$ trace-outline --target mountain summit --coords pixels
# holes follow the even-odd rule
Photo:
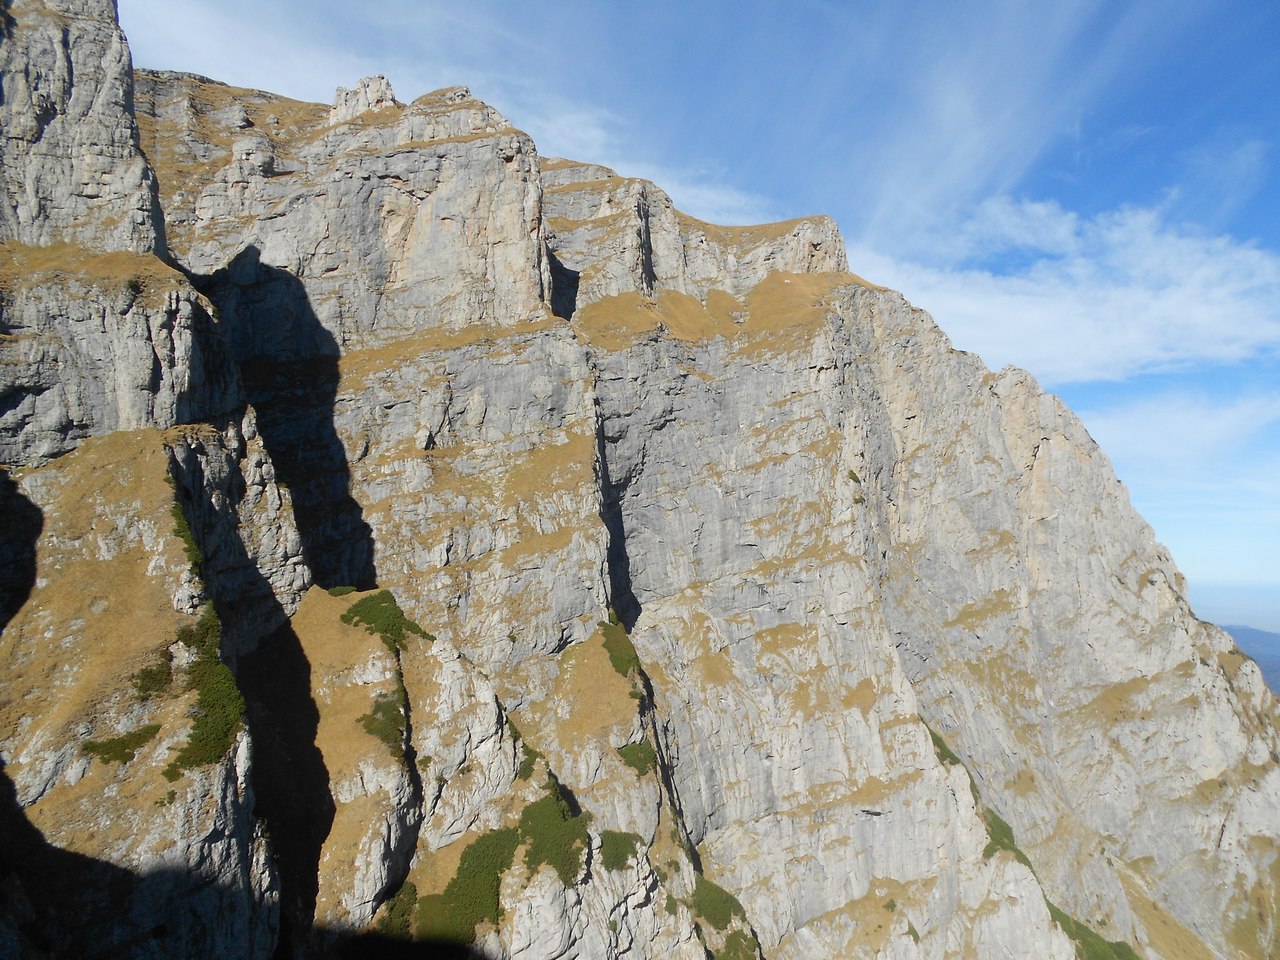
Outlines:
[[[308,956],[469,951],[487,958],[1266,958],[1280,950],[1280,739],[1275,702],[1254,663],[1188,607],[1182,578],[1079,421],[1021,370],[988,371],[899,295],[854,276],[829,218],[724,228],[683,215],[660,188],[593,164],[541,157],[529,137],[460,86],[401,103],[384,77],[339,90],[333,106],[298,102],[188,74],[133,71],[111,0],[18,0],[6,5],[0,56],[4,204],[0,211],[0,632],[1,943],[13,956]]]

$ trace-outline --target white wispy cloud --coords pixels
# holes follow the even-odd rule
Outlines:
[[[931,266],[857,247],[850,251],[854,271],[904,292],[915,303],[929,310],[960,348],[976,351],[992,366],[1019,364],[1049,384],[1126,378],[1142,372],[1178,369],[1280,354],[1280,256],[1225,236],[1210,236],[1168,221],[1160,208],[1128,207],[1086,219],[1049,203],[1030,203],[995,197],[960,224],[946,246],[958,259],[988,260],[1017,253],[1022,265],[999,273],[991,268]]]
[[[889,23],[886,50],[899,61],[884,65],[903,74],[888,102],[862,104],[857,118],[873,148],[858,167],[858,183],[852,186],[861,206],[850,240],[900,256],[928,254],[942,226],[986,195],[1013,191],[1050,146],[1078,136],[1081,118],[1121,72],[1153,52],[1185,25],[1194,11],[1138,4],[1117,6],[1086,0],[1049,5],[988,3],[943,9],[899,7],[899,16]]]
[[[220,3],[198,0],[119,0],[119,12],[136,67],[194,72],[228,84],[260,89],[299,100],[330,103],[338,86],[352,86],[361,76],[388,72],[387,62],[366,53],[360,44],[344,44],[300,26],[287,9],[241,1]]]
[[[1200,389],[1178,389],[1164,391],[1103,409],[1085,410],[1082,414],[1096,440],[1103,445],[1125,450],[1124,459],[1135,469],[1166,476],[1176,470],[1181,476],[1215,482],[1239,463],[1239,454],[1280,424],[1280,392],[1214,397]],[[1280,474],[1260,479],[1280,494]]]

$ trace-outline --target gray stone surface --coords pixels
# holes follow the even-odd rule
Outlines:
[[[43,233],[28,199],[11,200],[5,234],[55,262],[35,283],[16,265],[4,275],[3,451],[20,479],[0,491],[46,512],[123,428],[161,428],[174,491],[155,486],[111,506],[112,532],[94,534],[103,560],[126,557],[168,617],[211,597],[225,615],[224,659],[237,665],[293,662],[298,675],[244,677],[260,704],[276,693],[315,728],[260,730],[161,809],[117,775],[100,819],[169,840],[192,877],[210,877],[256,919],[225,926],[221,906],[198,907],[195,925],[260,946],[273,939],[277,897],[299,949],[379,923],[403,879],[425,897],[444,893],[466,847],[491,830],[513,828],[552,791],[583,815],[579,855],[540,864],[527,835],[499,879],[501,915],[475,932],[489,957],[705,956],[707,950],[789,958],[1073,957],[1047,902],[1153,958],[1275,954],[1280,787],[1276,707],[1255,666],[1187,607],[1181,578],[1078,420],[1021,371],[988,372],[900,297],[849,275],[842,241],[826,217],[726,229],[685,217],[658,187],[591,164],[541,159],[529,138],[458,86],[400,104],[384,78],[366,78],[326,107],[178,73],[138,74],[137,155],[119,31],[103,8],[65,10],[109,68],[76,74],[75,97],[101,87],[92,122],[109,131],[110,209],[145,213],[146,166],[135,184],[121,173],[143,154],[155,173],[172,251],[193,280],[150,272],[134,292],[131,270],[85,254],[157,249],[129,214],[114,233],[86,200],[68,203],[63,233]],[[56,708],[40,691],[61,682],[49,646],[98,628],[56,590],[77,538],[18,512],[36,563],[31,597],[4,636],[13,689],[33,704],[0,737],[18,800],[55,844],[84,843],[81,823],[60,813],[90,767],[79,745],[96,714],[122,732],[159,707],[128,708],[128,674]],[[274,823],[275,876],[244,778],[268,747],[284,782],[311,755],[306,803],[329,811],[328,832],[299,855],[292,823]],[[392,649],[336,624],[343,588],[378,587],[431,634]],[[23,132],[43,115],[33,96],[9,98],[4,109],[21,113],[6,155],[6,183],[68,183],[68,139],[44,160]],[[392,751],[359,729],[370,702],[404,683],[403,742]],[[175,494],[205,555],[201,580],[183,573],[162,520]],[[87,847],[106,862],[145,873],[166,854],[111,836]],[[52,33],[22,4],[5,62],[20,65]],[[734,894],[742,909],[721,929],[707,916],[707,880]],[[639,666],[622,659],[611,614],[628,626]],[[193,820],[215,810],[216,843]]]
[[[139,150],[134,117],[132,63],[125,38],[117,23],[114,0],[18,0],[6,6],[0,49],[0,179],[5,195],[0,207],[0,238],[39,246],[61,241],[88,245],[96,249],[164,252],[163,226],[151,170]]]

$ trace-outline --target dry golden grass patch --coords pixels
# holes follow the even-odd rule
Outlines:
[[[163,748],[185,730],[192,696],[175,693],[148,699],[146,717],[126,727],[112,721],[134,707],[133,674],[160,661],[185,619],[172,608],[177,574],[150,573],[158,551],[141,543],[140,526],[150,525],[162,539],[158,552],[175,573],[187,565],[181,545],[171,532],[173,492],[166,482],[168,463],[158,430],[118,433],[85,441],[77,450],[44,467],[16,472],[20,478],[38,478],[45,524],[37,545],[37,583],[26,603],[0,636],[0,656],[5,678],[0,724],[15,756],[37,736],[52,748],[111,738],[155,722],[162,730],[125,765],[92,761],[84,778],[75,784],[57,783],[26,814],[57,845],[91,855],[127,841],[134,824],[126,816],[101,817],[103,794],[115,796],[112,806],[149,816],[145,808],[165,798],[171,786],[159,774],[168,755]]]
[[[360,592],[334,597],[314,585],[304,597],[291,622],[311,669],[311,688],[320,716],[316,739],[333,784],[356,774],[361,760],[374,759],[380,764],[393,764],[385,746],[365,730],[360,718],[370,712],[376,698],[396,694],[395,660],[378,635],[369,632],[363,626],[343,623],[340,618],[355,602],[378,591]],[[372,683],[356,683],[352,674],[374,660],[386,674],[388,679]],[[339,832],[337,821],[333,832]]]
[[[817,641],[816,627],[801,623],[786,623],[755,632],[755,641],[761,656],[779,656],[784,658],[795,649],[814,645]]]
[[[743,226],[723,226],[700,220],[677,210],[676,214],[682,233],[700,232],[718,244],[739,248],[751,248],[785,236],[800,225],[806,222],[807,218],[794,218],[789,220]]]
[[[570,647],[559,657],[559,671],[548,696],[537,702],[528,704],[514,716],[519,729],[531,736],[531,745],[540,748],[545,745],[558,744],[562,752],[572,753],[584,739],[610,740],[610,735],[622,727],[629,729],[637,714],[638,703],[631,695],[634,685],[615,670],[605,647],[603,634],[598,629],[586,640]]]
[[[845,547],[804,536],[800,541],[807,544],[803,549],[796,549],[775,557],[766,558],[754,564],[747,572],[747,576],[758,580],[773,581],[779,574],[806,571],[819,566],[826,566],[836,563],[854,563],[859,561]]]
[[[844,273],[799,274],[772,272],[748,292],[745,298],[747,317],[740,327],[741,333],[734,356],[747,359],[790,350],[808,350],[815,336],[822,330],[831,312],[834,292],[851,282],[851,275]]]
[[[528,529],[522,530],[518,539],[509,546],[496,551],[491,557],[486,558],[494,561],[502,567],[521,567],[527,564],[531,568],[542,567],[552,562],[572,546],[574,535],[582,529],[571,525],[565,525],[543,533]]]
[[[731,306],[738,302],[729,297],[729,304],[721,297],[704,304],[695,297],[672,291],[659,291],[657,298],[657,305],[660,316],[670,335],[677,339],[692,342],[700,342],[720,337],[731,337],[737,329]]]
[[[1213,960],[1214,956],[1205,946],[1201,939],[1194,934],[1175,917],[1153,899],[1142,882],[1131,871],[1119,870],[1119,876],[1129,905],[1141,923],[1153,948],[1166,960]],[[1247,953],[1242,956],[1257,955]]]
[[[626,293],[604,298],[588,305],[574,315],[573,326],[590,345],[605,350],[625,349],[661,328],[674,339],[690,342],[703,342],[720,337],[729,338],[770,332],[802,319],[825,317],[825,309],[805,301],[809,294],[820,287],[825,294],[831,285],[798,283],[796,303],[780,293],[775,293],[772,287],[786,288],[785,282],[773,280],[783,274],[773,274],[754,289],[745,303],[720,290],[711,290],[705,304],[693,296],[673,291],[660,291],[653,300],[636,293]],[[808,275],[793,275],[802,280]],[[802,308],[795,305],[805,300]]]
[[[991,530],[985,532],[982,537],[982,541],[978,546],[966,551],[966,556],[976,558],[986,557],[997,552],[1006,550],[1014,545],[1016,539],[1011,531],[1003,530],[998,532]]]
[[[582,192],[589,192],[603,194],[614,192],[630,185],[644,186],[647,181],[631,178],[616,176],[559,184],[553,184],[544,188],[544,193],[555,194],[562,194]],[[571,162],[560,162],[559,167],[575,166],[579,165]],[[544,163],[544,168],[553,169],[558,168]]]
[[[563,438],[553,435],[532,447],[506,474],[503,484],[503,504],[509,506],[527,502],[537,503],[545,499],[550,491],[558,489],[574,489],[585,484],[594,485],[594,468],[597,450],[595,432],[586,428],[594,425],[587,424],[580,430],[570,429],[564,432]]]
[[[378,373],[430,355],[482,344],[495,344],[523,337],[546,330],[561,322],[548,315],[542,318],[506,326],[475,324],[458,328],[435,327],[379,346],[345,351],[339,359],[340,393],[358,393],[367,386],[370,378]]]
[[[361,720],[372,711],[379,698],[398,698],[400,686],[395,658],[377,634],[369,632],[362,624],[344,624],[341,618],[355,602],[378,591],[355,592],[336,597],[314,585],[304,596],[291,623],[309,665],[311,691],[319,716],[315,739],[329,777],[331,792],[343,783],[363,778],[359,769],[372,763],[381,768],[402,766],[388,752],[387,745],[366,730]],[[360,794],[336,805],[333,821],[322,848],[317,916],[345,917],[340,895],[349,890],[351,874],[358,857],[367,852],[371,824],[380,824],[390,811],[391,797],[383,790]],[[357,673],[369,673],[371,663],[386,678],[367,683],[357,679]],[[422,639],[409,637],[410,649]]]
[[[437,850],[430,850],[422,845],[417,849],[408,878],[415,886],[420,897],[442,893],[449,882],[457,873],[462,855],[470,844],[481,835],[481,832],[472,832]],[[510,818],[510,826],[518,821],[518,815]]]
[[[55,24],[63,28],[69,27],[72,21],[69,15],[45,3],[31,0],[14,0],[7,11],[15,21],[15,33],[28,32],[36,32],[32,29],[40,20]],[[89,19],[95,19],[89,9],[79,15]]]
[[[1012,590],[1000,588],[989,596],[966,604],[954,617],[943,624],[943,628],[959,627],[966,631],[972,631],[994,618],[1012,612],[1016,609],[1014,602],[1015,596]]]
[[[876,878],[871,882],[865,895],[810,919],[802,926],[820,936],[849,932],[848,944],[865,950],[871,955],[886,944],[895,929],[906,922],[906,908],[915,904],[927,903],[934,880],[908,884],[892,878]],[[781,942],[780,951],[785,953],[789,941],[797,936],[794,932]]]
[[[869,678],[863,678],[855,685],[850,686],[846,685],[846,691],[842,701],[842,705],[846,711],[856,709],[865,715],[870,715],[879,698],[879,691],[874,681]]]
[[[1086,704],[1081,708],[1088,715],[1100,717],[1105,724],[1112,726],[1123,721],[1131,721],[1146,716],[1150,711],[1150,706],[1139,707],[1135,702],[1136,698],[1150,690],[1156,681],[1156,676],[1137,676],[1121,682],[1105,686]]]
[[[45,246],[31,246],[8,240],[0,242],[0,289],[11,291],[24,290],[74,279],[91,286],[118,292],[137,287],[133,292],[145,296],[148,302],[163,300],[163,291],[188,286],[185,276],[152,255],[123,252],[100,253],[73,243],[58,242]]]
[[[646,336],[658,330],[662,319],[655,304],[636,293],[626,293],[598,300],[575,312],[571,325],[587,343],[595,348],[612,351],[627,349]]]
[[[1229,928],[1227,939],[1239,956],[1251,957],[1261,955],[1274,956],[1280,936],[1278,929],[1280,922],[1280,858],[1275,841],[1270,838],[1256,838],[1256,842],[1248,844],[1254,848],[1255,863],[1258,859],[1256,847],[1260,846],[1269,850],[1273,858],[1262,879],[1251,888],[1245,888],[1241,877],[1237,875],[1236,888],[1231,907],[1241,912],[1240,918]]]
[[[1034,773],[1028,768],[1021,768],[1013,779],[1006,784],[1006,788],[1018,797],[1026,797],[1036,792],[1036,779]]]
[[[134,538],[140,523],[150,524],[167,539],[161,550],[172,571],[186,566],[182,546],[171,533],[173,492],[166,482],[168,463],[158,430],[121,432],[85,441],[77,450],[44,467],[14,472],[20,478],[41,475],[38,489],[56,491],[41,507],[45,524],[37,545],[37,583],[30,597],[0,638],[0,652],[9,667],[6,679],[7,703],[0,713],[9,728],[23,715],[36,717],[40,726],[50,729],[68,728],[78,720],[95,718],[98,705],[122,691],[129,691],[132,668],[141,668],[170,643],[183,619],[172,607],[178,579],[147,574],[156,553]]]
[[[726,649],[707,651],[700,654],[689,663],[693,675],[699,680],[698,686],[705,688],[716,686],[729,686],[738,682]]]

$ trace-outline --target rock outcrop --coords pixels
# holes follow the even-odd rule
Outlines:
[[[1078,421],[1020,370],[990,373],[899,296],[850,274],[841,238],[826,217],[728,229],[685,217],[658,187],[592,164],[540,158],[530,139],[460,86],[399,103],[385,78],[367,78],[325,107],[177,73],[137,72],[106,4],[26,1],[9,7],[3,43],[6,189],[0,293],[0,543],[15,562],[0,577],[0,789],[6,838],[0,944],[22,950],[130,956],[318,956],[398,939],[471,945],[483,957],[866,958],[1038,957],[1265,958],[1280,949],[1280,727],[1257,668],[1186,605],[1180,576]]]
[[[126,40],[117,23],[115,0],[17,0],[5,4],[0,19],[0,172],[5,202],[0,205],[0,239],[41,246],[60,241],[84,245],[97,251],[164,252],[163,226],[152,169],[140,152],[134,116],[132,64]]]

